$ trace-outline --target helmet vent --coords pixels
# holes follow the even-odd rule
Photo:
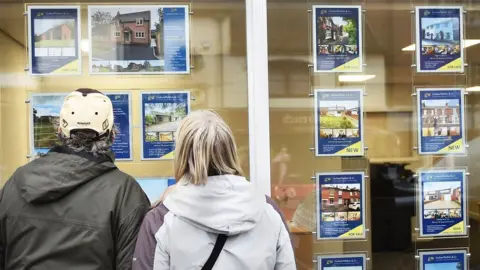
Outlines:
[[[73,115],[76,113],[74,112],[70,113]]]
[[[98,112],[95,112],[95,115],[98,115]]]
[[[103,130],[107,130],[108,128],[109,123],[108,119],[104,121],[102,125]]]

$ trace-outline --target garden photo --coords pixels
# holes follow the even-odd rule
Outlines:
[[[324,45],[357,45],[358,43],[357,30],[358,24],[357,20],[351,17],[341,17],[319,16],[317,19],[317,26],[318,44],[319,48]]]
[[[181,121],[187,114],[187,103],[171,103],[144,103],[145,109],[144,107],[145,114],[144,118],[145,140],[148,142],[172,142],[174,139],[174,133],[178,127]]]
[[[350,101],[322,101],[319,102],[319,111],[320,133],[320,138],[355,138],[360,136],[359,131],[359,102],[354,100]]]
[[[42,149],[45,151],[55,146],[58,142],[57,133],[59,122],[60,109],[64,99],[65,95],[39,95],[32,97],[32,102],[33,146],[36,152]]]

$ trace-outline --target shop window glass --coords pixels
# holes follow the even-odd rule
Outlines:
[[[116,148],[117,166],[138,180],[153,180],[156,186],[162,188],[162,179],[173,178],[172,148],[175,140],[175,126],[189,110],[212,109],[218,112],[230,126],[235,136],[244,173],[249,176],[247,81],[246,54],[246,18],[244,1],[192,1],[168,3],[179,8],[165,7],[157,1],[148,1],[140,3],[124,1],[117,2],[97,1],[78,2],[68,0],[61,3],[57,1],[0,2],[0,117],[0,188],[15,170],[55,144],[55,130],[58,125],[56,108],[62,101],[63,95],[79,88],[93,88],[102,91],[118,104],[120,128],[123,133]],[[34,70],[29,69],[27,18],[24,14],[30,6],[43,8],[42,12],[59,8],[73,7],[68,16],[55,20],[34,21],[31,37],[35,44],[34,52],[45,65]],[[50,60],[62,56],[76,59],[67,67],[58,67],[64,74],[58,74]],[[177,102],[168,103],[168,92],[175,95]],[[159,193],[152,190],[146,190],[148,195]],[[156,98],[162,99],[157,103],[148,101]],[[33,77],[32,72],[42,73]],[[161,150],[154,145],[163,145]]]
[[[479,111],[478,101],[479,81],[477,76],[480,36],[477,25],[480,4],[475,1],[370,0],[354,1],[293,1],[268,0],[268,40],[270,92],[270,130],[272,153],[288,153],[289,159],[282,162],[285,169],[281,182],[278,177],[277,167],[272,166],[272,195],[283,210],[291,228],[294,241],[298,269],[318,269],[317,256],[363,254],[369,258],[366,269],[420,269],[420,258],[430,251],[468,250],[469,268],[465,264],[451,261],[452,269],[473,269],[480,267],[480,256],[477,243],[479,239],[479,189],[474,181],[480,169],[478,161]],[[317,155],[319,140],[324,142],[346,140],[362,137],[366,150],[361,156],[335,155]],[[341,226],[360,221],[364,218],[366,233],[359,240],[346,237],[329,237],[328,233],[341,231]],[[446,153],[467,151],[458,155],[427,150],[419,142],[419,137],[432,143],[431,138],[460,139],[457,144],[447,146]],[[320,191],[327,186],[344,185],[342,199],[346,207],[339,205],[318,205],[326,194]],[[348,93],[354,96],[356,89],[362,90],[363,107],[344,101],[335,103],[334,95]],[[445,67],[450,72],[440,72],[440,67],[430,67],[429,57],[459,62]],[[442,224],[441,219],[452,221],[452,228],[444,233],[432,236],[423,229],[439,232],[432,224]],[[449,173],[457,173],[451,186],[435,182],[434,170],[440,170],[441,177],[450,177]],[[431,6],[442,10],[451,6],[460,7],[442,19]],[[341,57],[354,60],[358,55],[359,59],[331,72]],[[357,173],[365,173],[364,185],[359,181],[349,182],[336,177],[348,175],[354,179],[362,179]],[[457,96],[433,101],[429,97],[438,93]],[[336,146],[328,145],[321,150],[325,153]],[[417,15],[423,26],[417,30],[416,21]],[[295,195],[287,197],[280,195],[282,190]],[[441,92],[428,93],[423,89],[436,89]],[[355,16],[347,17],[357,11],[361,22]],[[469,147],[463,149],[462,136]],[[430,266],[421,268],[436,267],[432,261]],[[303,78],[295,81],[286,78]],[[430,181],[435,184],[421,185]],[[459,236],[451,231],[460,231]],[[424,10],[415,8],[427,6]],[[422,228],[420,220],[425,221]]]

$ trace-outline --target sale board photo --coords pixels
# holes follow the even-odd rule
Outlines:
[[[315,152],[316,156],[364,156],[363,116],[363,90],[359,89],[315,89]]]
[[[316,176],[316,186],[317,194],[316,198],[317,212],[317,240],[332,239],[365,239],[365,195],[364,172],[348,172],[333,173],[318,173]]]
[[[418,112],[417,114],[419,154],[427,155],[442,155],[453,154],[460,155],[466,153],[466,147],[464,109],[464,89],[460,88],[417,88],[417,104]]]
[[[466,193],[466,174],[465,170],[431,170],[429,171],[420,171],[418,180],[419,190],[418,202],[419,212],[420,237],[442,237],[467,235],[467,230]]]
[[[463,7],[433,6],[427,6],[423,7],[416,7],[416,55],[417,72],[443,73],[447,72],[464,72],[464,55],[463,18]]]
[[[313,5],[313,52],[314,72],[361,72],[363,68],[362,49],[363,51],[362,36],[362,19],[360,6],[343,6]]]

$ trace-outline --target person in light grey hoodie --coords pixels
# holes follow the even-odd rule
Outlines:
[[[280,213],[271,199],[256,191],[253,185],[243,177],[232,132],[220,116],[213,111],[195,111],[185,118],[178,129],[174,163],[177,185],[169,193],[165,200],[149,212],[144,220],[138,238],[133,261],[133,270],[185,270],[189,269],[246,270],[296,270],[294,254],[288,230]]]

